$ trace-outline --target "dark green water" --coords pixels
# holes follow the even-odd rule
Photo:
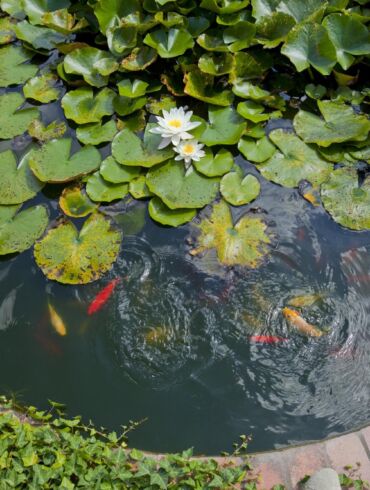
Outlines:
[[[120,256],[110,273],[98,282],[84,286],[65,286],[46,280],[34,262],[31,251],[15,256],[2,258],[0,262],[0,393],[14,393],[24,402],[46,408],[48,398],[66,403],[70,414],[78,414],[110,429],[117,429],[130,420],[149,419],[131,435],[130,445],[149,450],[174,452],[194,445],[196,452],[212,454],[228,449],[241,433],[255,437],[250,449],[259,450],[315,439],[356,427],[370,420],[370,319],[370,233],[354,233],[337,226],[321,208],[314,208],[300,197],[298,191],[281,188],[261,178],[262,194],[252,205],[233,209],[235,220],[250,208],[263,214],[276,238],[271,254],[265,265],[256,271],[227,269],[219,266],[215,257],[191,258],[187,239],[192,235],[189,225],[175,230],[158,226],[148,217],[146,203],[123,203],[105,208],[122,227],[125,236]],[[280,312],[291,297],[322,292],[323,300],[303,310],[305,318],[313,324],[328,329],[328,335],[318,339],[303,337],[287,325]],[[98,292],[114,278],[122,279],[106,306],[94,316],[87,316],[88,306]],[[30,204],[47,202],[53,219],[59,216],[58,199],[61,187],[48,185]],[[48,310],[50,301],[68,326],[68,336],[60,337],[51,327]],[[11,148],[21,155],[29,149],[31,139],[20,136],[11,142],[0,142],[0,151]],[[287,342],[269,345],[250,342],[250,335],[276,335],[288,338]],[[63,116],[55,103],[41,108],[45,123]],[[259,176],[254,167],[241,159],[238,164]],[[109,153],[109,146],[101,150],[104,156]]]

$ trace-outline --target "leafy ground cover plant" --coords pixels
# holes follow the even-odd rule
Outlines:
[[[367,178],[370,160],[367,73],[370,53],[369,10],[362,0],[158,0],[60,0],[36,2],[29,0],[0,0],[0,139],[9,140],[26,134],[34,140],[19,160],[7,150],[0,153],[0,171],[6,175],[6,187],[0,191],[0,208],[31,201],[44,186],[61,185],[64,190],[73,185],[81,191],[63,195],[60,210],[71,218],[84,215],[92,223],[91,213],[106,221],[100,244],[109,248],[109,265],[117,258],[120,249],[105,235],[115,225],[104,211],[106,204],[122,199],[148,199],[149,216],[161,225],[180,226],[192,221],[204,207],[216,209],[245,206],[259,198],[263,178],[286,187],[298,187],[307,180],[312,186],[312,192],[304,194],[311,203],[322,205],[340,225],[356,230],[370,229],[370,215],[367,196]],[[246,251],[223,259],[224,264],[255,267],[262,262],[252,258],[268,255],[268,247],[255,240],[253,248],[244,238],[269,225],[257,217],[230,224],[229,231],[244,226],[239,245]],[[96,280],[107,270],[108,265],[95,263],[87,248],[80,247],[81,259],[93,274],[74,274],[74,283]],[[38,239],[36,258],[40,266],[39,253],[58,224],[51,221],[44,237],[35,232],[26,243],[29,248]],[[48,278],[65,281],[53,254],[49,265],[41,267]],[[47,106],[40,111],[39,104],[55,104],[64,120],[46,120]],[[234,160],[240,155],[256,166],[258,177],[245,172]],[[8,254],[9,227],[0,225],[0,251]],[[230,233],[219,234],[214,250],[226,250]],[[75,211],[66,203],[78,197],[85,211]],[[201,248],[205,236],[201,234],[196,250]]]

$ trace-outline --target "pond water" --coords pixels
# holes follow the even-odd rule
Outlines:
[[[265,264],[257,270],[223,268],[211,257],[192,257],[189,253],[189,239],[192,235],[191,224],[172,230],[155,224],[148,216],[146,202],[128,202],[106,207],[124,232],[123,246],[118,260],[108,274],[97,282],[83,286],[64,286],[46,279],[34,262],[31,250],[16,256],[0,258],[0,392],[13,393],[22,401],[46,408],[48,398],[67,404],[69,415],[78,414],[110,429],[117,429],[130,420],[148,419],[130,436],[130,445],[152,451],[177,451],[193,445],[197,453],[215,454],[230,447],[240,434],[253,435],[251,450],[264,450],[292,443],[316,439],[359,426],[370,419],[370,254],[370,233],[349,231],[335,224],[321,207],[314,208],[295,191],[266,182],[251,165],[239,157],[238,164],[259,177],[262,187],[260,197],[250,205],[232,209],[236,220],[249,209],[262,214],[275,238],[271,253]],[[288,325],[280,313],[293,297],[318,293],[321,299],[301,310],[306,321],[328,331],[322,338],[306,338]],[[116,277],[120,280],[107,304],[93,316],[86,313],[95,295]],[[53,219],[59,215],[58,198],[62,188],[48,185],[27,207],[37,202],[47,202]],[[69,334],[62,338],[52,329],[47,304],[52,304],[65,323]],[[274,335],[288,340],[271,344],[254,342],[252,335]],[[29,147],[30,139],[16,138],[12,146],[21,156]],[[54,120],[60,114],[53,103],[43,115],[45,123]],[[10,142],[2,142],[0,150],[12,147]]]

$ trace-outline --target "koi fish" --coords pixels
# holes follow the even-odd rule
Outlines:
[[[254,335],[250,337],[250,341],[255,343],[272,344],[283,342],[287,341],[289,339],[283,337],[268,335]]]
[[[295,310],[285,307],[282,311],[283,315],[288,322],[301,333],[313,337],[321,337],[324,333],[316,327],[310,324]]]
[[[87,311],[88,315],[91,315],[97,312],[103,307],[110,297],[117,284],[121,281],[117,278],[113,280],[97,294],[90,304]]]
[[[49,303],[48,305],[51,323],[54,329],[59,335],[64,336],[67,334],[67,330],[65,325],[62,319],[58,314],[52,305]]]
[[[308,294],[300,296],[297,296],[289,300],[288,303],[289,306],[298,307],[305,307],[310,306],[317,302],[318,301],[322,300],[325,296],[326,295],[318,293],[316,294]]]
[[[162,326],[158,326],[145,333],[145,340],[150,344],[164,344],[170,339],[172,332],[170,328]]]

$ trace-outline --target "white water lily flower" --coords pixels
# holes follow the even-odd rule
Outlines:
[[[173,148],[179,154],[175,158],[175,160],[184,160],[185,166],[188,168],[192,161],[198,161],[205,156],[205,151],[201,149],[205,146],[203,144],[199,144],[196,140],[192,139],[194,140],[189,140],[181,142]]]
[[[169,112],[165,110],[162,111],[163,117],[157,116],[157,120],[158,126],[150,130],[150,132],[161,135],[163,139],[158,148],[161,149],[166,147],[171,143],[175,146],[179,144],[181,140],[193,139],[193,136],[187,132],[202,124],[200,122],[192,121],[190,120],[193,114],[193,111],[185,111],[183,107],[179,108],[172,108]]]

